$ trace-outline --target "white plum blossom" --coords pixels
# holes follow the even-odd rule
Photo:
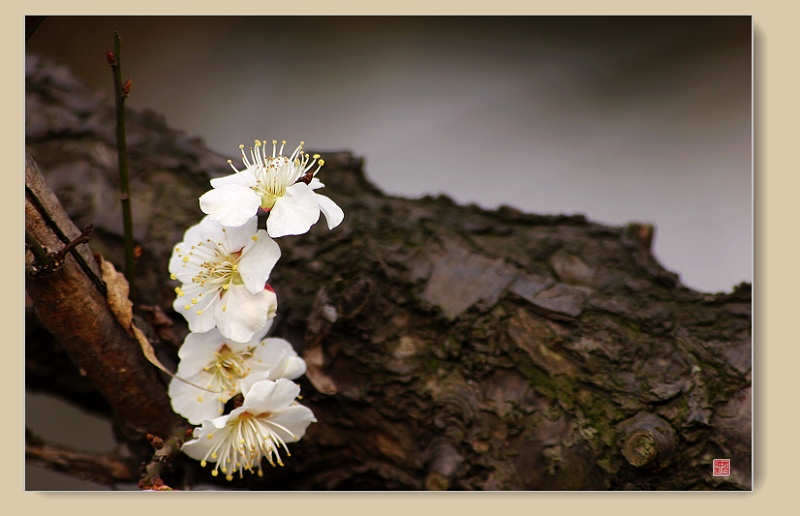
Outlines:
[[[231,480],[236,472],[242,477],[245,470],[263,476],[262,461],[283,466],[282,456],[290,456],[287,445],[302,438],[315,417],[310,409],[298,403],[300,387],[291,381],[306,373],[306,363],[285,339],[266,337],[277,310],[277,296],[267,281],[282,252],[273,238],[306,233],[324,214],[329,230],[337,227],[344,220],[344,213],[333,200],[316,192],[325,186],[316,176],[324,163],[320,156],[304,153],[302,143],[284,157],[285,142],[273,141],[270,156],[266,141],[256,141],[248,155],[240,145],[244,168],[240,171],[229,161],[234,174],[211,180],[212,189],[200,197],[199,204],[206,216],[197,224],[189,228],[174,249],[169,262],[170,278],[179,281],[173,308],[186,318],[190,331],[178,353],[179,363],[168,390],[173,410],[194,425],[193,438],[182,445],[182,452],[205,465],[215,463],[211,474]],[[258,229],[259,210],[267,212],[266,229]]]
[[[204,333],[189,333],[178,353],[180,361],[177,371],[168,388],[173,410],[195,425],[201,424],[203,420],[219,417],[223,412],[225,403],[241,391],[240,381],[252,375],[256,377],[276,380],[282,378],[295,379],[306,373],[306,363],[296,353],[289,342],[280,338],[264,338],[264,332],[258,332],[250,342],[240,343],[224,338],[217,328]]]
[[[177,295],[173,305],[174,309],[185,317],[192,332],[207,332],[216,326],[222,335],[238,342],[249,342],[258,331],[264,330],[277,309],[277,298],[271,288],[265,288],[270,273],[281,254],[279,246],[262,230],[257,230],[257,217],[253,216],[238,227],[226,228],[208,217],[186,231],[183,241],[175,246],[169,264],[170,277],[181,282],[181,286],[175,289]]]
[[[267,154],[267,143],[255,140],[255,149],[250,148],[250,158],[245,154],[244,146],[240,146],[244,168],[241,172],[231,164],[235,174],[211,180],[212,189],[201,196],[199,200],[202,211],[224,226],[239,226],[256,214],[259,208],[269,212],[266,226],[268,234],[274,238],[287,235],[297,235],[305,233],[317,222],[321,212],[325,217],[330,230],[342,223],[344,214],[340,207],[328,197],[315,192],[324,186],[315,176],[324,162],[318,155],[310,156],[302,150],[303,142],[288,156],[283,155],[285,140],[277,149],[277,141],[273,140],[271,156]]]
[[[242,380],[243,404],[227,415],[204,421],[201,427],[194,428],[193,440],[185,442],[181,450],[190,457],[200,461],[202,466],[216,462],[212,475],[217,476],[221,470],[227,480],[232,480],[234,472],[238,471],[241,479],[244,471],[255,472],[263,477],[261,462],[264,457],[272,466],[283,465],[280,448],[290,457],[287,445],[303,437],[309,424],[316,421],[312,411],[295,401],[301,388],[288,379],[271,380],[257,379],[251,376]]]

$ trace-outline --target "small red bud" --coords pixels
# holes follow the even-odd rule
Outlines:
[[[149,482],[143,479],[138,482],[138,487],[143,490],[160,491],[172,491],[172,488],[165,484],[161,478],[158,477]]]
[[[115,55],[112,51],[108,51],[106,55],[108,62],[112,66],[116,64],[116,59]]]
[[[147,439],[153,448],[157,450],[163,448],[164,444],[164,441],[158,436],[152,434],[148,434],[146,435]]]
[[[122,86],[122,96],[128,97],[130,94],[132,83],[131,79],[128,79]]]

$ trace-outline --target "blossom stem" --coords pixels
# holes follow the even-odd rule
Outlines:
[[[125,112],[124,103],[125,99],[130,93],[130,80],[123,85],[121,75],[121,38],[118,32],[115,32],[115,49],[113,55],[108,56],[114,81],[114,92],[117,124],[116,131],[120,180],[120,195],[122,210],[124,233],[124,249],[125,261],[124,274],[130,286],[131,298],[134,291],[135,261],[132,214],[131,210],[128,159],[125,126]]]

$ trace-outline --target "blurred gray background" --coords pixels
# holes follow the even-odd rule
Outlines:
[[[118,30],[123,38],[123,78],[133,78],[133,92],[126,105],[134,109],[151,109],[165,116],[170,126],[203,138],[209,147],[236,160],[240,142],[249,145],[254,139],[305,140],[308,150],[350,150],[366,159],[367,176],[387,193],[411,197],[443,193],[457,201],[494,209],[503,204],[538,214],[581,213],[594,221],[615,225],[636,221],[656,224],[655,254],[667,268],[680,274],[683,284],[701,291],[729,291],[737,282],[752,281],[751,17],[48,17],[27,43],[27,50],[54,58],[100,90],[110,94],[111,76],[105,57]],[[110,450],[114,445],[107,422],[45,396],[29,393],[26,398],[26,423],[45,439],[83,449]],[[28,465],[26,489],[105,489]]]
[[[255,139],[305,141],[309,150],[349,150],[366,158],[366,174],[387,193],[412,197],[443,192],[459,202],[493,209],[503,204],[539,214],[580,213],[597,222],[620,225],[633,221],[656,224],[655,255],[688,286],[703,291],[728,291],[740,281],[752,281],[751,17],[292,17],[48,17],[27,44],[27,50],[53,57],[108,94],[112,83],[104,52],[113,49],[114,30],[121,33],[123,75],[134,80],[129,108],[148,108],[163,114],[171,126],[203,138],[209,147],[236,160],[239,143],[250,144]]]

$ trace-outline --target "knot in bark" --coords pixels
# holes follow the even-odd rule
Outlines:
[[[641,413],[636,416],[621,423],[619,427],[621,437],[619,443],[620,449],[627,462],[634,467],[663,468],[669,465],[673,457],[676,438],[674,430],[665,420],[653,414]]]

